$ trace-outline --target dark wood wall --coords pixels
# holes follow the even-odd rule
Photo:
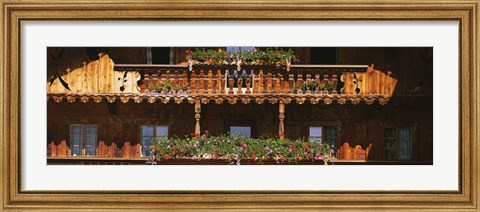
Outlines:
[[[432,106],[427,104],[414,104],[406,105],[394,102],[383,106],[376,103],[372,105],[314,105],[307,103],[302,105],[290,104],[286,106],[285,117],[285,134],[287,138],[297,138],[308,137],[309,126],[334,126],[338,127],[337,146],[347,141],[352,145],[361,145],[365,148],[370,143],[374,143],[372,159],[382,160],[384,128],[407,127],[412,127],[414,132],[413,145],[413,159],[424,161],[432,160],[432,152],[433,142],[432,135],[433,117]],[[194,132],[195,122],[193,105],[186,103],[178,105],[173,103],[165,104],[157,103],[153,104],[147,103],[118,103],[110,104],[105,102],[99,103],[70,103],[64,102],[58,103],[48,102],[48,141],[57,143],[62,140],[69,140],[69,124],[94,124],[98,126],[98,139],[104,141],[108,144],[114,142],[121,147],[125,141],[130,141],[132,145],[140,142],[140,126],[148,124],[163,125],[169,126],[169,136],[176,135],[182,137]],[[278,104],[240,104],[232,105],[211,103],[207,105],[202,105],[201,122],[202,131],[207,130],[214,135],[227,133],[231,125],[252,126],[252,137],[273,137],[278,136]]]

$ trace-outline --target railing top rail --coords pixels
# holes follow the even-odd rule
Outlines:
[[[335,70],[347,72],[355,71],[360,72],[364,72],[368,69],[368,65],[333,65],[311,64],[297,64],[289,66],[293,70],[301,70],[303,69],[331,71]],[[124,70],[149,71],[155,71],[159,69],[187,69],[190,67],[188,65],[178,64],[115,64],[115,68],[118,70]],[[207,65],[202,64],[198,65],[193,65],[194,69],[237,69],[237,65]],[[283,69],[286,67],[275,67],[275,65],[242,65],[242,69],[253,69],[257,70],[266,68],[271,69]]]

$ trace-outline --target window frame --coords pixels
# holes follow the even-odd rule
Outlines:
[[[382,144],[383,145],[382,150],[382,160],[389,161],[410,161],[414,160],[414,151],[415,138],[416,130],[415,126],[388,126],[383,128],[383,134],[382,132],[383,137]],[[410,129],[411,133],[410,146],[409,144],[410,158],[408,159],[399,159],[400,143],[400,129]],[[386,159],[386,153],[385,155],[386,146],[385,141],[386,137],[385,136],[385,131],[388,129],[395,129],[395,148],[388,148],[390,149],[394,149],[396,152],[395,157],[392,159]]]
[[[87,157],[93,156],[97,156],[98,144],[98,134],[99,130],[98,129],[98,125],[92,124],[70,124],[69,127],[69,135],[70,141],[69,139],[70,156],[76,157],[83,156],[89,156]],[[96,136],[94,147],[94,155],[87,155],[86,145],[86,127],[95,127],[96,131],[95,132],[95,138]],[[80,144],[81,144],[80,148],[80,152],[81,154],[76,155],[72,155],[74,154],[72,140],[73,142],[72,135],[72,128],[75,127],[81,127],[81,136],[80,140],[81,140]],[[83,150],[85,147],[85,155],[83,154]]]
[[[311,128],[314,127],[320,127],[322,132],[321,137],[320,143],[322,144],[325,143],[325,136],[326,128],[331,128],[335,129],[335,140],[333,144],[336,146],[337,146],[337,144],[339,136],[339,127],[334,125],[309,125],[308,128],[308,135],[309,141],[312,136],[311,135]],[[327,144],[331,144],[333,143],[329,143]],[[315,141],[317,141],[316,139]]]
[[[235,134],[232,134],[231,129],[233,127],[248,127],[250,131],[250,136],[247,138],[252,138],[253,133],[252,135],[253,129],[252,131],[252,126],[246,125],[230,125],[229,128],[229,132],[232,136],[233,135]],[[247,137],[245,135],[241,135],[243,136]]]
[[[145,136],[143,134],[143,127],[152,127],[153,129],[152,142],[153,144],[153,138],[158,136],[156,131],[157,127],[165,127],[167,128],[167,132],[166,136],[168,139],[170,132],[170,128],[168,125],[150,124],[141,124],[139,125],[140,131],[140,139],[139,137],[141,148],[141,152],[140,150],[141,157],[147,157],[151,156],[149,155],[148,147],[144,147],[148,149],[144,149],[143,141],[143,139]],[[147,152],[148,152],[148,155],[144,154],[144,150]],[[149,135],[148,137],[150,137]]]

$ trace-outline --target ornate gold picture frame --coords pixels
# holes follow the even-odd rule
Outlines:
[[[139,2],[123,1],[37,1],[1,1],[2,14],[1,65],[0,89],[1,97],[2,126],[0,150],[1,154],[2,210],[21,211],[40,209],[63,211],[67,210],[106,211],[122,209],[127,210],[182,210],[186,211],[197,210],[290,210],[368,210],[372,209],[397,210],[413,209],[427,211],[478,211],[479,198],[478,169],[479,164],[478,131],[478,95],[480,91],[478,73],[479,57],[478,49],[479,29],[479,1],[446,1],[440,0],[428,2],[418,1],[340,1],[336,2],[300,0],[295,2],[285,1],[251,1],[193,2],[188,0],[174,1],[143,1]],[[22,22],[30,21],[73,22],[82,20],[95,21],[157,21],[161,20],[184,21],[334,21],[350,22],[357,21],[405,22],[414,21],[453,21],[459,23],[459,61],[460,94],[459,105],[460,109],[459,178],[459,190],[448,192],[417,192],[413,191],[397,192],[355,191],[347,192],[331,191],[325,192],[287,191],[175,191],[163,192],[141,191],[25,191],[21,189],[21,97],[21,32]]]

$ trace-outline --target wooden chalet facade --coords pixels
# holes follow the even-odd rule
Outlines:
[[[146,52],[145,48],[105,48],[96,60],[79,63],[82,57],[74,54],[55,59],[55,66],[49,64],[49,82],[47,86],[47,140],[48,164],[144,164],[148,159],[148,150],[153,136],[163,135],[180,137],[193,134],[200,134],[207,130],[214,136],[237,130],[253,137],[278,137],[314,139],[319,136],[324,141],[346,150],[342,146],[347,143],[353,148],[358,145],[363,149],[369,148],[363,164],[433,164],[433,103],[431,79],[432,65],[428,58],[432,53],[430,48],[336,48],[336,64],[327,65],[311,64],[309,59],[304,59],[290,66],[289,71],[272,65],[191,65],[182,62],[184,48],[174,48],[170,55],[176,64],[147,64],[141,61],[149,58],[137,55]],[[180,82],[178,91],[155,91],[148,83],[158,81]],[[331,81],[333,89],[309,87],[295,91],[292,86],[315,80],[320,81]],[[305,58],[311,58],[312,48],[294,48],[297,53]],[[345,162],[356,163],[355,158],[341,155]],[[53,75],[52,68],[61,71]],[[343,160],[335,160],[334,164],[341,164]],[[378,65],[364,65],[370,62]],[[87,50],[78,48],[79,52]]]

